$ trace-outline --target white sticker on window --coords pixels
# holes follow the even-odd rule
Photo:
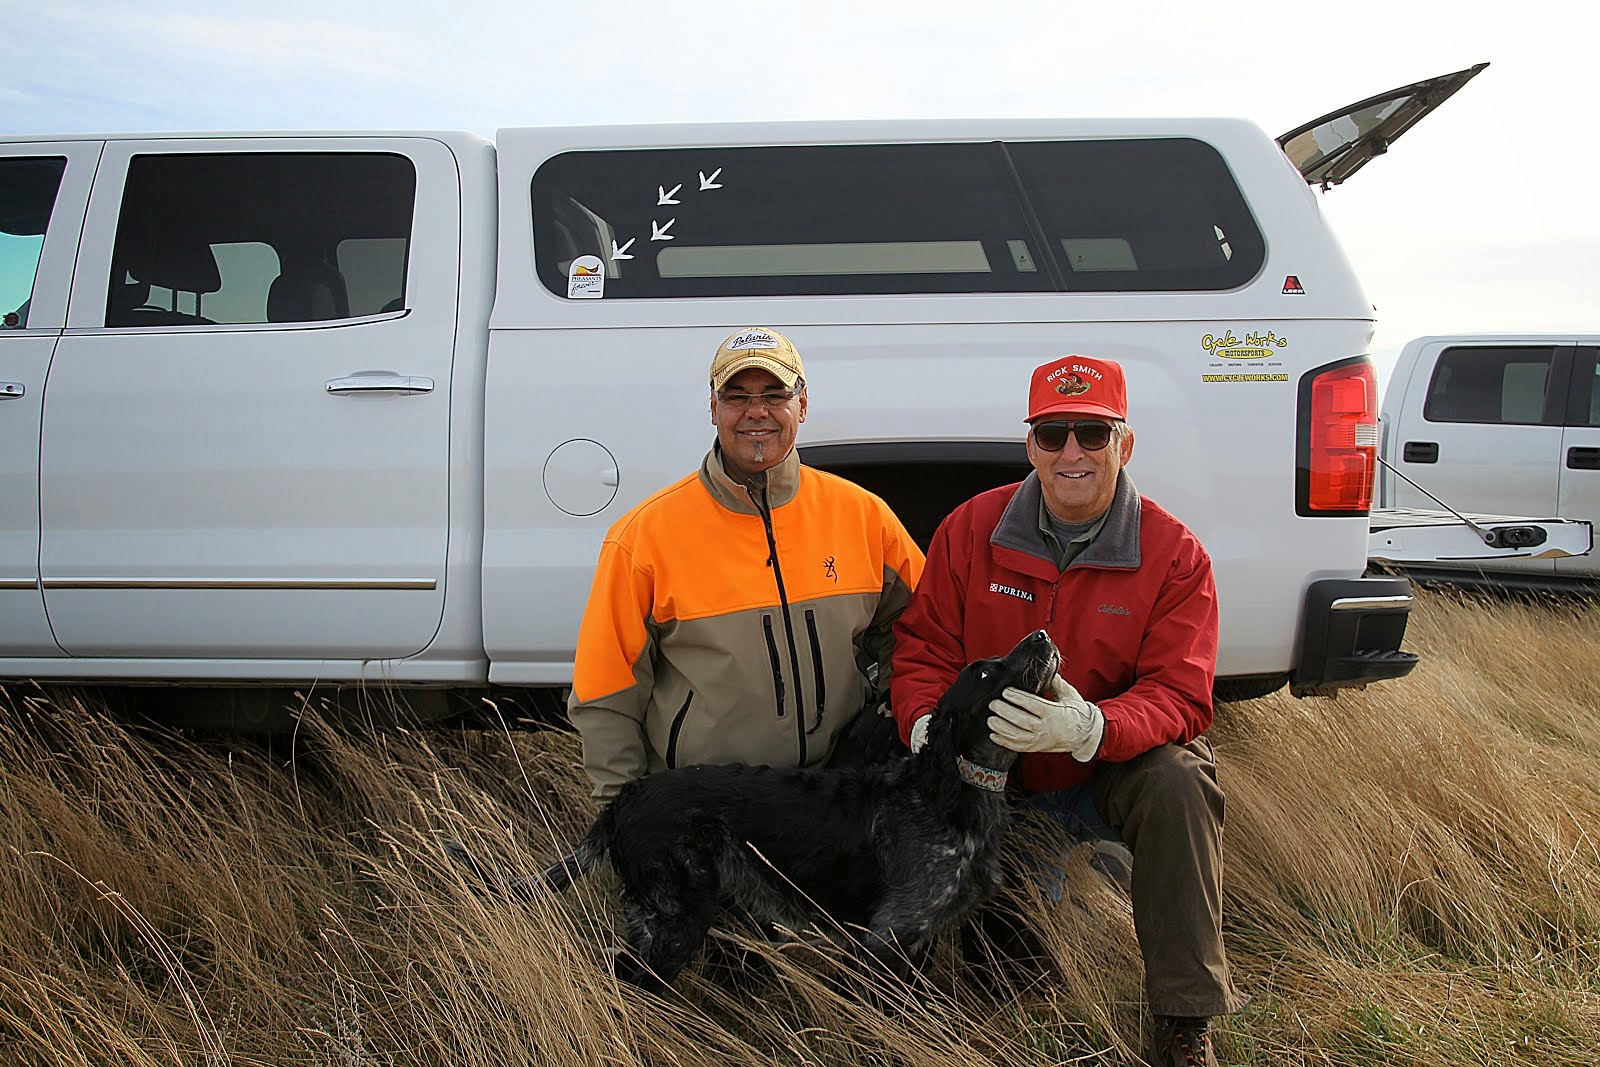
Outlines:
[[[604,268],[600,259],[592,255],[583,255],[575,258],[571,263],[568,273],[568,290],[567,295],[568,299],[597,298],[603,297],[604,281]]]

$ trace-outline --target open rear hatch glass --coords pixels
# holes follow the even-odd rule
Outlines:
[[[1344,181],[1374,157],[1386,153],[1390,144],[1490,64],[1481,63],[1467,69],[1400,87],[1341,108],[1279,136],[1276,140],[1309,184],[1328,188]]]

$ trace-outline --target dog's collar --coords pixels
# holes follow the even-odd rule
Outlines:
[[[958,754],[957,759],[957,766],[960,776],[965,782],[984,790],[997,793],[1005,790],[1008,774],[1006,770],[997,770],[979,765]]]

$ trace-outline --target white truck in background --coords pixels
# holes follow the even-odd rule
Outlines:
[[[508,695],[534,718],[558,716],[601,536],[628,507],[694,468],[712,440],[704,369],[719,339],[739,325],[778,327],[804,351],[812,399],[801,456],[878,491],[924,544],[943,515],[971,494],[1026,474],[1021,404],[1031,368],[1056,354],[1090,352],[1125,365],[1138,444],[1130,469],[1139,487],[1194,528],[1213,557],[1222,613],[1217,695],[1318,694],[1404,675],[1417,659],[1400,648],[1412,600],[1405,578],[1366,575],[1378,434],[1371,308],[1307,186],[1341,183],[1482,66],[1373,97],[1274,140],[1246,121],[1185,119],[884,122],[501,130],[493,144],[471,134],[426,132],[9,137],[0,148],[0,681],[160,687],[157,708],[182,722],[251,728],[280,721],[286,688],[401,687],[419,714],[447,714],[461,696]]]
[[[1419,577],[1459,584],[1551,589],[1588,587],[1600,580],[1600,559],[1590,552],[1593,524],[1600,516],[1600,334],[1499,333],[1424,336],[1404,346],[1386,388],[1381,411],[1380,471],[1370,556]],[[1451,524],[1437,509],[1457,510],[1468,522]],[[1412,509],[1425,509],[1432,519],[1412,521]],[[1548,517],[1537,524],[1507,516]],[[1428,533],[1423,523],[1453,527]]]

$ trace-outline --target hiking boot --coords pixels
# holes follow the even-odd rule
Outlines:
[[[1148,1060],[1152,1067],[1218,1067],[1210,1039],[1208,1018],[1163,1016],[1158,1018],[1158,1031]]]

